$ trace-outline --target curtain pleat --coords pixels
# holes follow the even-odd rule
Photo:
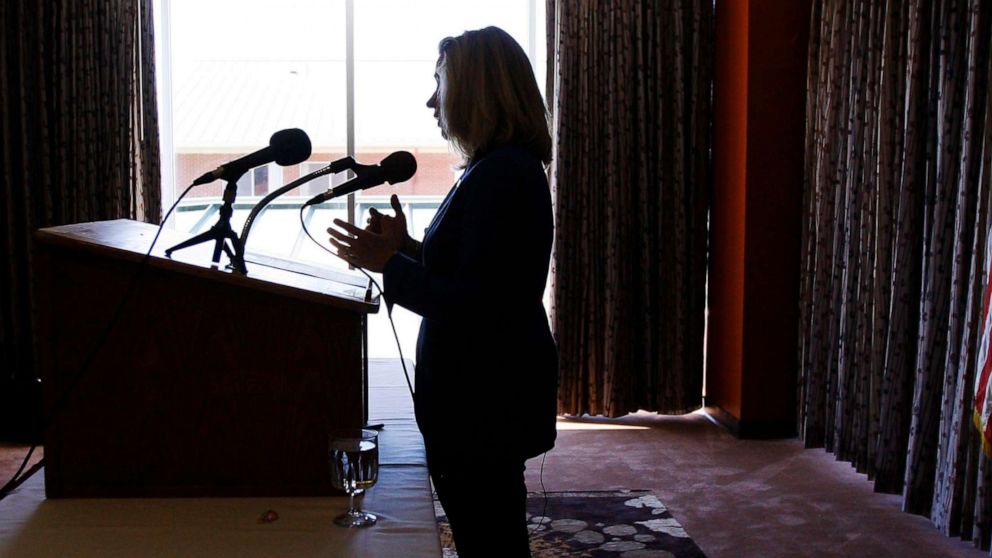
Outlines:
[[[897,1],[827,0],[815,4],[811,25],[801,297],[802,435],[808,447],[824,447],[872,478],[877,490],[902,494],[904,510],[929,516],[937,528],[985,547],[989,545],[992,471],[972,423],[975,371],[989,229],[992,114],[989,86],[992,6],[978,0]]]
[[[39,228],[69,223],[122,218],[138,219],[156,223],[161,218],[157,114],[154,73],[153,26],[150,0],[49,2],[40,0],[18,0],[0,3],[3,39],[0,43],[0,102],[2,106],[2,208],[0,212],[0,234],[5,238],[0,248],[0,360],[3,367],[2,382],[8,397],[22,384],[32,384],[35,380],[32,331],[32,233]]]
[[[547,12],[555,15],[556,33],[549,33],[549,49],[557,53],[554,115],[556,152],[553,180],[556,201],[557,227],[553,282],[553,323],[561,354],[560,413],[617,416],[640,409],[664,412],[688,412],[701,404],[707,208],[709,195],[713,3],[689,0],[662,3],[631,1],[610,3],[569,0],[551,1]]]
[[[921,313],[912,420],[908,450],[904,507],[909,512],[927,514],[940,499],[934,488],[946,490],[947,477],[960,448],[948,446],[953,438],[945,434],[957,421],[958,429],[970,427],[970,420],[955,419],[957,383],[969,381],[969,390],[973,389],[970,371],[958,366],[961,349],[974,351],[975,347],[961,342],[967,325],[966,310],[969,272],[978,213],[976,207],[978,192],[972,160],[980,154],[969,137],[985,123],[974,119],[984,111],[976,111],[972,98],[978,94],[984,99],[984,71],[976,72],[978,28],[978,14],[970,13],[968,4],[964,0],[948,2],[944,10],[934,14],[934,37],[939,46],[931,75],[936,88],[935,107],[935,133],[930,135],[934,144],[932,174],[928,179],[924,217],[923,274]],[[945,510],[937,509],[933,515],[934,522],[946,523]],[[987,44],[981,48],[987,58]]]
[[[974,385],[976,352],[973,348],[978,344],[983,299],[986,295],[984,288],[990,278],[985,274],[992,241],[989,232],[992,228],[992,85],[992,55],[989,51],[989,43],[992,39],[992,10],[982,10],[978,34],[973,44],[979,54],[984,52],[984,65],[976,54],[975,67],[981,70],[984,66],[984,119],[976,113],[972,118],[977,122],[984,122],[980,130],[973,128],[970,137],[980,153],[972,156],[972,162],[978,165],[976,182],[979,193],[979,224],[976,231],[975,249],[969,279],[972,289],[968,303],[970,324],[966,331],[969,335],[962,342],[962,362],[967,359],[967,372],[971,375],[965,386],[966,396],[973,398],[975,394],[968,387]],[[969,428],[969,433],[961,436],[967,438],[968,448],[965,475],[954,477],[955,484],[963,484],[963,496],[956,495],[940,505],[950,507],[948,532],[953,533],[953,521],[958,515],[957,506],[961,508],[958,524],[959,535],[964,539],[970,537],[974,545],[987,550],[992,542],[992,462],[982,451],[981,437],[977,430]],[[972,400],[966,399],[963,421],[971,422]],[[976,89],[973,105],[977,111],[983,104],[982,96]],[[979,259],[978,255],[985,255],[985,259]]]

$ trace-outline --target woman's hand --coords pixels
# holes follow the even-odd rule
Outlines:
[[[396,236],[402,238],[404,242],[408,239],[406,218],[397,195],[393,194],[390,200],[391,205],[395,213],[395,216],[391,216],[380,213],[376,208],[370,208],[370,216],[366,230],[377,233],[384,234],[391,237]]]
[[[334,224],[343,231],[331,227],[326,230],[330,235],[329,241],[337,250],[337,255],[352,265],[375,272],[381,272],[392,255],[402,248],[407,239],[406,222],[398,197],[394,194],[391,198],[391,204],[397,215],[389,216],[372,209],[366,230],[335,218]]]

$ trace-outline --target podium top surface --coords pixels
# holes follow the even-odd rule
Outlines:
[[[377,313],[379,305],[378,295],[374,295],[369,279],[357,272],[331,269],[293,260],[249,252],[245,257],[248,270],[247,276],[232,272],[227,267],[227,255],[222,255],[220,268],[212,266],[211,259],[214,245],[212,241],[174,251],[170,257],[165,256],[165,250],[191,237],[187,234],[164,228],[156,243],[148,263],[152,267],[198,276],[208,280],[273,292],[322,304],[368,313]],[[143,259],[157,231],[158,226],[131,220],[121,219],[76,224],[40,229],[35,235],[38,242],[139,262]]]

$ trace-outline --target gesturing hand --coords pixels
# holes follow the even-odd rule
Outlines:
[[[370,216],[366,230],[391,236],[397,236],[405,241],[408,237],[407,232],[407,224],[405,215],[397,195],[393,194],[390,200],[391,205],[395,213],[395,216],[385,215],[374,208],[370,208]]]
[[[373,209],[366,230],[336,218],[333,223],[345,232],[332,227],[326,229],[330,236],[329,241],[337,250],[337,255],[352,265],[375,272],[381,272],[389,258],[402,247],[407,238],[406,219],[396,194],[391,197],[391,204],[396,213],[396,216],[388,216]]]

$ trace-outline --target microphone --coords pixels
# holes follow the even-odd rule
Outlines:
[[[408,180],[415,174],[418,165],[413,155],[406,151],[397,151],[384,158],[379,165],[369,165],[355,164],[351,167],[357,176],[353,179],[314,197],[305,203],[303,207],[319,204],[334,198],[357,191],[377,186],[386,182],[394,184]]]
[[[303,130],[294,128],[278,131],[271,136],[269,146],[227,163],[201,176],[194,181],[192,185],[200,185],[220,179],[230,182],[238,180],[246,171],[255,167],[273,162],[283,166],[301,163],[311,156],[311,143],[309,137]]]

